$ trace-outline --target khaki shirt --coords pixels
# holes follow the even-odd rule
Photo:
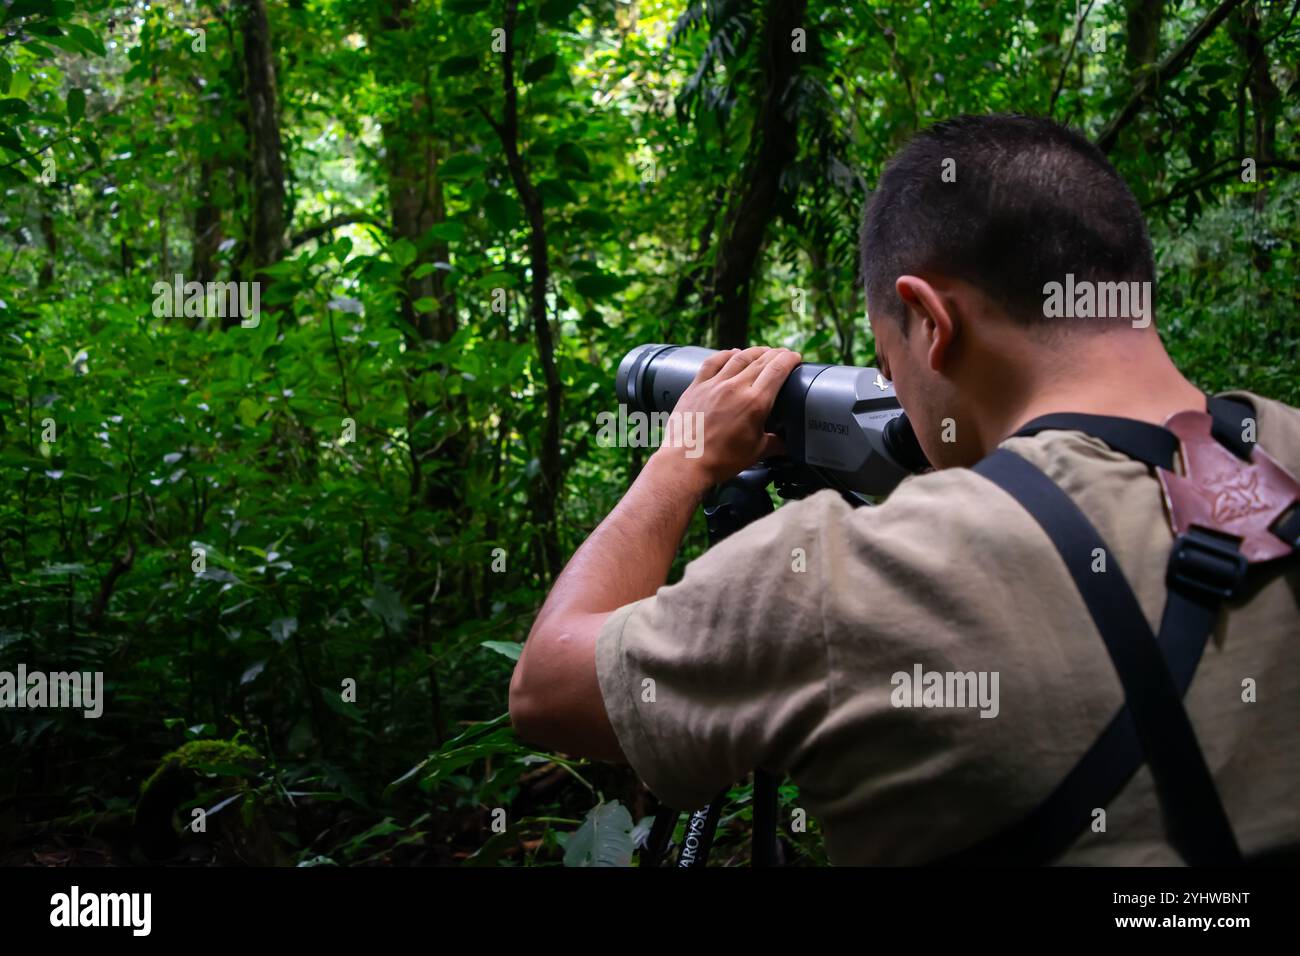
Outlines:
[[[681,810],[699,807],[756,767],[789,774],[799,788],[799,803],[823,828],[828,856],[833,864],[920,864],[969,847],[1026,816],[1055,788],[1123,705],[1123,690],[1102,640],[1064,564],[1035,519],[1001,489],[969,469],[949,469],[906,479],[881,506],[853,509],[831,490],[788,503],[712,548],[688,566],[682,580],[613,613],[598,636],[597,675],[612,726],[633,769],[662,801]],[[1243,853],[1251,855],[1300,840],[1300,558],[1251,568],[1252,591],[1222,614],[1184,701]],[[1144,466],[1077,431],[1050,431],[1002,443],[1055,479],[1096,526],[1157,632],[1167,592],[1164,582],[1172,538],[1158,482]],[[1085,831],[1059,862],[1070,864],[1177,865],[1182,861],[1167,843],[1149,770],[1144,766],[1106,810],[1105,832]],[[920,672],[982,672],[998,674],[997,707],[908,707],[900,674],[914,675]],[[1238,392],[1257,409],[1258,444],[1293,475],[1300,475],[1300,410]],[[1245,680],[1254,681],[1255,702],[1243,701]]]

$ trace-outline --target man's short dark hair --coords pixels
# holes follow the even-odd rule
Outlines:
[[[935,273],[965,280],[981,289],[1018,321],[1034,325],[1077,320],[1044,318],[1045,283],[1064,283],[1068,273],[1078,282],[1154,282],[1154,263],[1149,235],[1136,198],[1103,153],[1080,134],[1049,119],[1004,114],[959,117],[935,124],[920,132],[889,162],[865,209],[860,238],[861,272],[871,313],[903,320],[904,310],[893,284],[899,275]]]

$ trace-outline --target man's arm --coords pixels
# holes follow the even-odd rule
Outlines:
[[[790,350],[757,348],[720,352],[708,359],[675,408],[668,432],[680,427],[682,414],[702,413],[697,457],[691,458],[668,440],[653,454],[628,493],[580,547],[557,580],[533,625],[510,684],[509,707],[515,731],[532,743],[576,755],[626,762],[605,710],[596,673],[595,647],[603,623],[615,609],[654,594],[666,581],[671,564],[694,511],[709,488],[746,468],[772,447],[763,427],[779,389],[801,358]]]

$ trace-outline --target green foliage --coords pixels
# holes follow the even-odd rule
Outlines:
[[[179,770],[218,775],[241,777],[255,773],[261,758],[257,751],[245,745],[228,741],[214,740],[202,740],[188,742],[165,756],[157,769],[141,786],[141,797],[146,796],[166,776]]]
[[[610,804],[600,803],[590,811],[580,827],[565,843],[565,867],[627,867],[631,865],[634,846],[633,833],[634,825],[629,812],[616,801]]]
[[[533,751],[516,737],[503,713],[512,665],[552,576],[547,549],[566,556],[617,501],[638,463],[595,442],[596,414],[611,408],[617,361],[639,342],[706,342],[710,279],[756,143],[770,66],[759,41],[771,4],[530,2],[520,8],[513,42],[520,168],[509,162],[502,52],[492,47],[505,2],[320,0],[268,5],[285,182],[285,255],[261,266],[261,321],[249,327],[208,314],[170,314],[172,281],[247,282],[258,206],[242,5],[198,0],[122,5],[19,0],[5,7],[0,79],[0,665],[103,671],[108,701],[102,720],[0,712],[0,801],[24,823],[14,859],[27,860],[49,821],[102,820],[182,768],[188,782],[161,810],[172,838],[194,806],[253,816],[212,858],[312,865],[422,863],[485,865],[627,864],[644,796],[632,773]],[[1049,111],[1097,136],[1141,75],[1124,65],[1125,4],[1097,5],[1082,28],[1110,37],[1106,53],[1075,43],[1074,3],[970,3],[808,5],[808,55],[782,106],[797,120],[797,159],[783,172],[751,273],[750,338],[800,348],[809,360],[865,363],[874,356],[856,277],[856,225],[867,190],[910,131],[961,111]],[[1207,390],[1239,386],[1300,404],[1294,95],[1300,40],[1286,4],[1255,5],[1277,100],[1255,104],[1235,21],[1215,32],[1122,133],[1111,155],[1148,210],[1159,267],[1157,321],[1176,361]],[[541,521],[548,428],[546,366],[530,311],[539,240],[551,269],[544,298],[561,390],[555,521]],[[746,860],[751,789],[735,788],[714,857]],[[1210,5],[1168,5],[1159,50],[1180,44]],[[826,862],[813,820],[807,833],[784,833],[787,856],[804,865]],[[1279,162],[1246,183],[1236,170],[1265,146]],[[516,177],[522,168],[541,202],[540,238]],[[89,847],[91,836],[71,823],[63,839]],[[791,309],[792,289],[807,292],[807,310]],[[798,806],[796,790],[784,787],[783,814]],[[682,559],[705,544],[695,528]]]

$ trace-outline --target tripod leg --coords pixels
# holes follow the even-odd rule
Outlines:
[[[641,867],[658,867],[663,860],[680,811],[666,806],[661,806],[657,812],[652,828],[642,852]]]
[[[777,833],[778,778],[773,774],[755,769],[753,795],[753,820],[751,866],[756,867],[767,867],[776,865],[777,855]]]
[[[726,791],[722,791],[710,804],[691,813],[676,864],[678,868],[701,868],[705,866],[726,798]]]

